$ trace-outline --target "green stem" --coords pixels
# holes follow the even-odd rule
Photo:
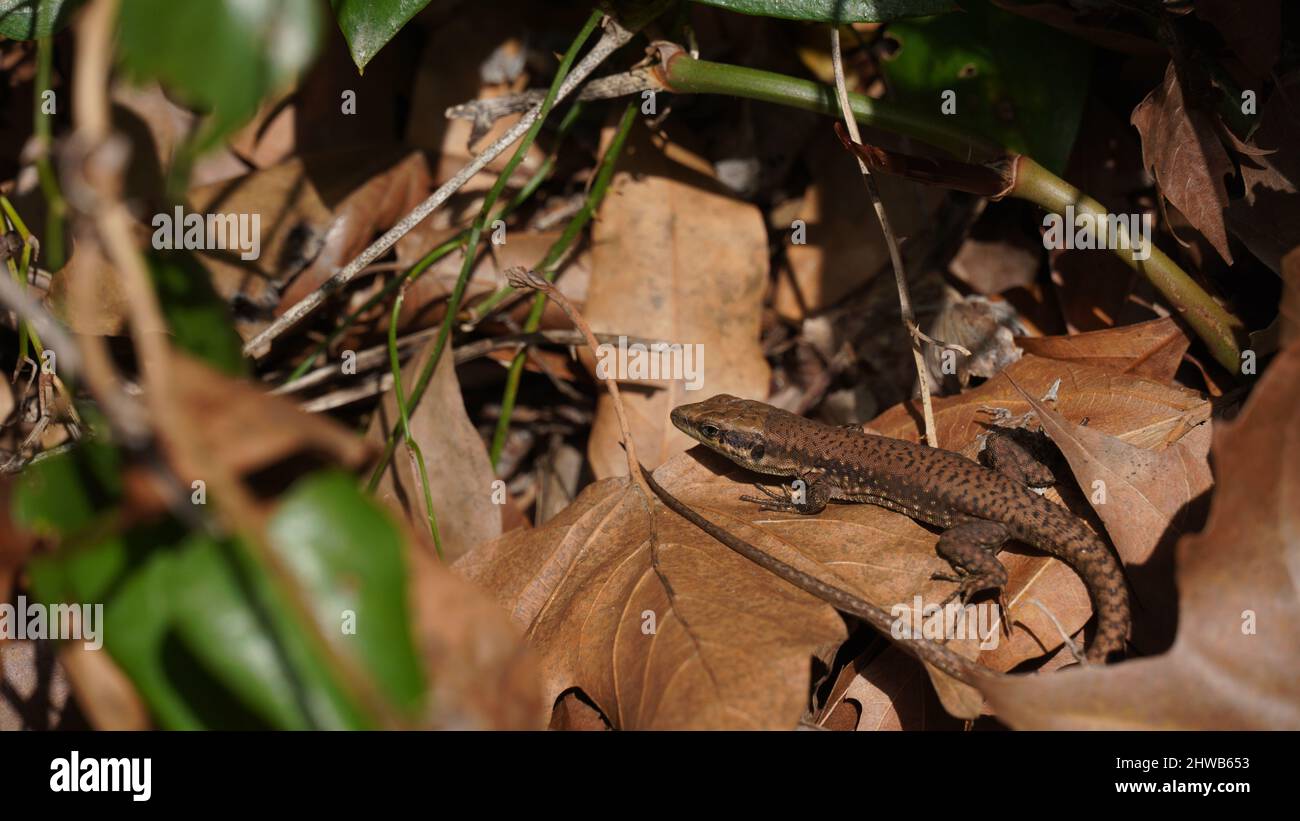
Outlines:
[[[50,160],[51,134],[51,116],[43,110],[43,92],[49,90],[52,65],[53,43],[50,37],[39,38],[37,45],[37,61],[36,93],[34,103],[34,133],[37,143],[37,154],[36,165],[40,184],[47,203],[47,215],[42,247],[46,269],[55,273],[62,268],[64,261],[64,217],[66,213],[66,205]]]
[[[670,91],[689,93],[713,93],[750,98],[838,116],[839,109],[832,86],[760,70],[696,60],[681,52],[669,58],[665,68],[665,81]],[[1136,260],[1131,249],[1116,248],[1113,252],[1156,286],[1211,351],[1215,359],[1232,373],[1240,373],[1240,346],[1237,340],[1244,324],[1229,312],[1167,256],[1153,246],[1149,260]],[[969,161],[1007,157],[1007,151],[968,134],[933,116],[906,110],[888,102],[850,94],[850,106],[857,122],[919,139]],[[1106,213],[1100,204],[1024,155],[1020,157],[1016,185],[1009,194],[1035,203],[1053,212],[1064,213],[1065,205],[1074,205],[1076,212]]]
[[[515,153],[500,174],[486,197],[479,214],[472,226],[466,245],[464,264],[448,302],[446,313],[433,346],[432,353],[413,388],[411,402],[413,406],[419,402],[433,375],[450,336],[452,325],[459,313],[461,301],[473,268],[479,238],[495,203],[504,189],[515,169],[527,154],[551,111],[559,89],[583,45],[605,15],[599,10],[594,10],[563,56],[552,84],[539,110],[539,115],[519,143]],[[370,478],[369,485],[371,492],[376,488],[395,450],[398,430],[394,428],[388,435],[384,451]]]
[[[794,107],[839,118],[840,110],[834,87],[809,80],[751,68],[694,59],[683,52],[669,58],[666,74],[668,90],[679,93],[721,94],[742,97]],[[1004,153],[1001,148],[930,115],[905,109],[897,104],[873,99],[860,94],[850,93],[849,98],[855,119],[862,124],[907,135],[928,143],[963,159],[975,159]]]
[[[284,384],[290,384],[305,375],[319,356],[327,350],[359,317],[384,300],[406,281],[414,281],[436,262],[462,245],[470,236],[470,229],[466,228],[433,249],[403,274],[386,283],[384,287],[340,322],[322,342],[318,343],[286,379]],[[525,203],[549,176],[554,167],[559,147],[567,136],[581,111],[581,103],[575,103],[567,112],[557,131],[555,147],[519,192],[499,211],[492,218],[503,220]]]
[[[558,263],[589,222],[601,203],[612,179],[613,173],[635,118],[637,105],[630,102],[625,108],[617,129],[601,161],[597,174],[581,208],[535,268],[549,281],[554,280]],[[506,439],[526,357],[526,348],[521,348],[512,360],[503,394],[501,410],[490,448],[490,461],[495,470]],[[539,327],[546,302],[545,294],[537,293],[524,326],[524,333],[534,333]]]
[[[388,346],[390,366],[394,381],[395,400],[398,409],[404,442],[410,451],[417,466],[426,510],[427,521],[435,546],[438,557],[443,559],[443,550],[435,511],[433,505],[426,464],[420,446],[411,433],[409,418],[409,411],[402,385],[402,379],[397,340],[398,318],[405,294],[399,293],[393,305],[388,334]]]
[[[1134,250],[1135,245],[1121,222],[1114,254],[1143,276],[1175,307],[1182,318],[1206,344],[1217,361],[1232,373],[1240,373],[1240,350],[1237,338],[1243,329],[1242,321],[1228,312],[1153,243],[1149,243],[1150,256],[1144,260],[1137,259]],[[1009,195],[1033,202],[1049,212],[1064,215],[1067,207],[1072,206],[1076,214],[1087,213],[1100,218],[1103,225],[1108,212],[1100,203],[1045,169],[1028,157],[1023,155],[1019,160],[1014,187]],[[1066,231],[1074,227],[1066,224]]]
[[[29,241],[32,235],[19,214],[7,197],[0,193],[0,211],[25,243],[18,263],[11,257],[5,260],[11,277],[17,285],[26,290],[32,261],[32,243]],[[27,322],[19,318],[18,326],[19,344],[19,353],[18,360],[19,366],[28,356],[30,339],[38,358],[44,350],[43,345],[34,328]]]

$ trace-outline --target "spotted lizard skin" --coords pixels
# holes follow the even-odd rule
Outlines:
[[[985,467],[954,452],[863,432],[857,429],[824,425],[759,402],[721,394],[702,402],[679,406],[672,411],[672,421],[680,430],[743,467],[759,473],[801,479],[805,487],[805,498],[769,494],[769,498],[743,497],[768,509],[818,514],[830,500],[875,504],[944,529],[936,549],[955,568],[964,598],[985,589],[1001,590],[1007,580],[1006,570],[994,554],[999,546],[1012,538],[1064,560],[1085,582],[1097,619],[1096,635],[1086,654],[1090,661],[1104,661],[1110,654],[1123,649],[1130,627],[1128,592],[1122,569],[1104,542],[1077,517],[1000,472]]]

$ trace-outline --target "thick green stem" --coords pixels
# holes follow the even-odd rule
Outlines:
[[[1128,235],[1126,226],[1120,220],[1114,254],[1143,276],[1176,308],[1179,315],[1207,345],[1216,360],[1231,372],[1238,373],[1241,366],[1238,336],[1242,330],[1242,321],[1229,313],[1174,262],[1151,242],[1145,246],[1149,253],[1148,259],[1138,259],[1134,249],[1144,247]],[[1028,157],[1021,156],[1017,167],[1015,183],[1010,195],[1033,202],[1049,212],[1064,215],[1070,206],[1076,215],[1085,213],[1099,218],[1098,226],[1106,226],[1108,213],[1101,204],[1045,169]],[[1074,230],[1067,222],[1064,230]]]
[[[840,113],[832,86],[750,68],[696,60],[681,52],[668,58],[663,76],[670,91],[685,93],[712,93],[751,98],[836,116]],[[1149,259],[1136,260],[1131,245],[1113,251],[1153,284],[1208,347],[1217,361],[1234,374],[1241,372],[1239,338],[1242,322],[1223,308],[1177,264],[1152,245]],[[857,122],[919,139],[967,161],[982,161],[1007,156],[1007,151],[951,126],[946,119],[904,109],[888,102],[850,94],[850,106]],[[1063,214],[1066,205],[1073,205],[1076,213],[1107,214],[1101,205],[1027,157],[1021,156],[1016,184],[1008,194],[1034,202],[1047,210]]]
[[[665,75],[668,90],[680,93],[705,93],[744,97],[798,108],[839,118],[840,110],[834,87],[809,80],[751,68],[694,59],[682,52],[669,58]],[[1001,148],[930,115],[912,111],[895,104],[872,99],[863,95],[850,93],[849,98],[855,119],[862,124],[913,137],[967,160],[988,158],[1003,153]]]

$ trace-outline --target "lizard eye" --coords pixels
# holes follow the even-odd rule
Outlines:
[[[713,425],[705,424],[700,427],[701,434],[707,438],[716,438],[719,433],[719,429]]]
[[[765,454],[765,448],[761,443],[753,447],[750,454],[750,458],[754,461],[757,462],[761,460]]]

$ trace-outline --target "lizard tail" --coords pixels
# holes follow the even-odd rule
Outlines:
[[[1097,620],[1096,634],[1086,653],[1088,661],[1102,663],[1112,654],[1124,650],[1130,629],[1131,621],[1127,582],[1119,563],[1106,544],[1077,518],[1055,504],[1045,503],[1052,509],[1050,527],[1038,527],[1017,536],[1023,540],[1063,560],[1080,576],[1088,592]]]

